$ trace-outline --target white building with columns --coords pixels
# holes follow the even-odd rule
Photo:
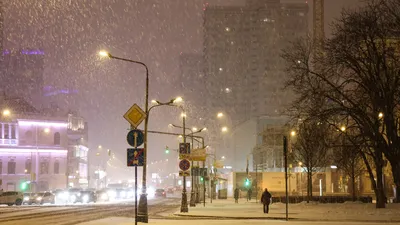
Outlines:
[[[35,192],[67,187],[67,176],[66,176],[68,144],[67,127],[68,127],[67,118],[49,118],[32,111],[28,112],[17,107],[18,104],[1,105],[0,124],[0,189],[7,191],[20,191]]]

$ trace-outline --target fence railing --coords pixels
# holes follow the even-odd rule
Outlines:
[[[352,196],[312,196],[309,201],[317,202],[322,203],[343,203],[349,201],[353,201],[353,200]],[[289,203],[299,203],[305,201],[307,201],[307,196],[289,196]],[[368,196],[359,196],[361,197],[356,197],[356,201],[364,203],[372,203],[372,197]],[[272,197],[272,202],[275,203],[277,202],[286,203],[286,197],[284,196],[275,196],[277,197]]]

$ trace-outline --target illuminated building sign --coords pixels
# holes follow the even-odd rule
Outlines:
[[[44,51],[36,49],[36,50],[31,49],[29,50],[24,50],[26,49],[20,51],[20,53],[24,55],[43,55],[45,54]],[[8,55],[12,53],[10,50],[4,50],[3,53],[3,55]]]
[[[40,121],[22,120],[18,120],[18,125],[21,126],[36,126],[53,127],[67,127],[67,123],[65,122],[46,122]]]

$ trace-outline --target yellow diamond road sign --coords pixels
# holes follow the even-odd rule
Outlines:
[[[139,126],[141,122],[145,119],[146,115],[146,113],[136,104],[134,104],[124,115],[123,117],[132,125],[136,128],[137,127]]]

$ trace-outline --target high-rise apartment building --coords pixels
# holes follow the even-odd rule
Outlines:
[[[307,35],[308,29],[308,4],[304,1],[282,2],[278,0],[247,0],[244,6],[209,6],[204,9],[204,53],[207,90],[210,96],[207,102],[209,109],[215,111],[225,111],[231,116],[232,122],[236,124],[246,120],[264,115],[274,116],[280,114],[283,108],[291,99],[290,93],[282,89],[285,77],[284,63],[281,57],[282,50],[298,37]]]
[[[202,117],[206,106],[206,102],[208,98],[208,94],[206,88],[206,83],[205,85],[206,78],[204,72],[204,58],[203,54],[193,53],[184,53],[180,55],[179,60],[180,75],[176,82],[176,89],[178,90],[185,100],[186,104],[190,104],[189,108],[195,110],[198,117]]]
[[[18,96],[34,106],[40,108],[42,99],[44,83],[43,72],[44,74],[44,51],[36,49],[31,49],[9,50],[4,49],[3,52],[2,73],[0,73],[0,89],[9,96]]]

